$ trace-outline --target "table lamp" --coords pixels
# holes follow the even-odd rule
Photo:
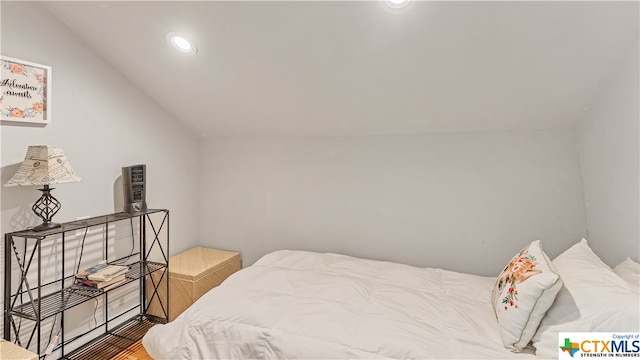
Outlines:
[[[53,229],[62,226],[51,221],[52,217],[60,210],[61,204],[50,192],[55,188],[50,188],[49,185],[62,183],[77,182],[81,180],[74,172],[62,149],[54,146],[42,145],[37,146],[29,146],[25,158],[16,173],[4,186],[21,186],[44,185],[40,190],[43,194],[32,207],[33,212],[43,220],[43,223],[33,228],[33,230],[38,231]]]

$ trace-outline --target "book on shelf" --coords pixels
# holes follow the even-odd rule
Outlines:
[[[125,281],[126,279],[125,273],[121,273],[120,275],[117,275],[109,280],[105,281],[100,281],[88,279],[80,278],[76,279],[76,283],[97,289],[104,289],[108,286],[118,284]]]
[[[121,284],[125,282],[125,280],[123,280],[113,283],[110,284],[100,289],[103,291],[107,291],[111,289],[121,285]]]
[[[101,262],[101,263],[95,265],[82,271],[79,272],[74,276],[79,279],[82,278],[86,278],[90,274],[96,273],[101,270],[107,267],[109,265],[105,262]]]
[[[126,281],[122,280],[103,287],[99,289],[98,288],[86,285],[81,282],[78,282],[71,285],[70,289],[81,291],[98,292],[98,293],[107,291],[120,285]]]
[[[69,288],[69,289],[81,291],[85,291],[100,292],[104,291],[103,289],[99,289],[85,285],[80,282],[74,282]]]
[[[112,265],[105,263],[101,263],[80,272],[76,274],[76,279],[99,281],[108,281],[115,277],[126,273],[129,269],[129,267],[125,265]]]
[[[129,270],[129,266],[119,265],[110,265],[105,268],[97,272],[98,273],[89,274],[87,278],[91,280],[102,281],[107,281],[119,275],[124,274]]]

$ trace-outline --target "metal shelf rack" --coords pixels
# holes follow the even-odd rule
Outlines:
[[[159,295],[169,293],[168,281],[162,281],[167,274],[169,256],[169,211],[165,209],[150,209],[134,213],[116,213],[65,223],[59,228],[42,231],[24,230],[5,234],[4,291],[4,338],[39,354],[41,359],[51,352],[62,359],[87,359],[110,358],[140,339],[153,324],[168,322],[169,297]],[[104,258],[110,263],[127,264],[130,268],[124,281],[105,291],[72,285],[75,274],[65,269],[65,242],[76,233],[96,228],[102,229],[101,238]],[[72,336],[65,333],[64,324],[64,314],[77,306],[93,299],[103,298],[105,309],[109,308],[109,293],[128,284],[138,284],[139,301],[134,307],[117,311],[115,317],[106,310],[105,321],[89,330]],[[110,228],[126,220],[131,223],[132,238],[135,218],[139,241],[137,253],[132,251],[129,255],[109,260]],[[47,256],[48,245],[55,239],[61,239],[61,270],[50,279],[45,279],[42,259]],[[61,338],[57,345],[47,348],[47,338],[42,328],[43,321],[60,314],[62,318],[59,323]],[[148,310],[152,302],[155,309],[160,309],[160,313],[150,314]],[[165,291],[158,291],[161,284],[167,287]],[[56,324],[54,317],[52,328]],[[160,276],[149,276],[156,273]]]

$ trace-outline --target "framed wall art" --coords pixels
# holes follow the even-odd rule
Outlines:
[[[0,56],[0,120],[1,124],[18,125],[38,125],[45,126],[51,122],[51,67],[9,57]]]

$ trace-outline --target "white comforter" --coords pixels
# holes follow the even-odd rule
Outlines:
[[[278,251],[265,256],[253,265],[234,274],[220,286],[208,292],[173,322],[152,327],[142,341],[146,349],[154,359],[271,359],[420,358],[452,359],[456,358],[533,358],[532,354],[513,354],[502,346],[496,320],[490,304],[490,293],[495,279],[437,269],[420,268],[394,263],[359,259],[342,255],[292,251]]]

